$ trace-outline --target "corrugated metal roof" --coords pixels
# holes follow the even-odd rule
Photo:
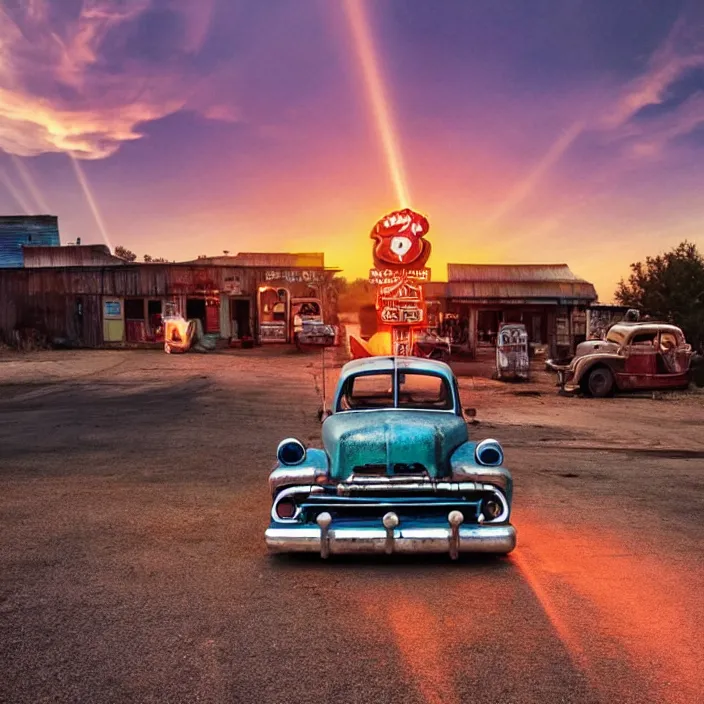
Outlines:
[[[57,216],[38,215],[36,216],[0,216],[0,268],[22,267],[24,262],[23,255],[23,245],[60,246],[60,240]]]
[[[239,266],[285,268],[324,268],[324,253],[240,253],[235,256],[226,255],[203,258],[184,263],[195,264],[206,264],[226,266]]]
[[[495,282],[584,282],[584,280],[574,274],[566,264],[513,264],[509,265],[491,264],[458,264],[448,263],[448,282],[476,282],[480,281]]]
[[[572,281],[498,281],[434,282],[424,285],[426,298],[453,298],[467,300],[488,300],[502,302],[537,300],[556,302],[567,300],[595,301],[597,296],[594,286],[590,283],[579,280]]]
[[[275,267],[324,268],[325,264],[324,257],[324,253],[320,252],[312,253],[239,253],[236,258],[238,266],[252,266]]]
[[[24,259],[24,266],[32,268],[49,267],[81,266],[126,265],[128,263],[124,260],[111,254],[110,249],[105,245],[70,245],[57,247],[53,246],[27,246],[23,247]]]

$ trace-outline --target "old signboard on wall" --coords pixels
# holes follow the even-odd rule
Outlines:
[[[223,288],[224,292],[230,295],[242,295],[242,287],[241,282],[239,277],[229,276],[231,277],[226,277],[223,283]]]
[[[122,304],[120,300],[113,300],[104,300],[104,317],[108,319],[121,319],[122,315]]]
[[[290,283],[316,283],[324,281],[325,273],[321,271],[305,270],[286,270],[272,269],[265,272],[264,278],[266,282],[279,281],[284,281]]]

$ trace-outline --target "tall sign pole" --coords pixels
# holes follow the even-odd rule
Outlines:
[[[370,270],[370,282],[377,286],[376,306],[379,330],[387,330],[391,333],[392,355],[409,356],[413,353],[415,331],[425,325],[427,314],[422,284],[430,280],[430,269],[424,267],[431,253],[431,244],[424,238],[429,230],[429,223],[426,217],[410,209],[404,209],[387,214],[376,223],[370,235],[375,241],[374,250],[374,268]]]

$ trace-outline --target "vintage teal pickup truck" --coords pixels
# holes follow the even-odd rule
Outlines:
[[[409,357],[372,357],[350,362],[342,368],[331,411],[327,411],[322,428],[324,449],[308,449],[292,437],[281,442],[277,451],[277,464],[269,479],[273,505],[265,541],[272,552],[319,552],[322,557],[344,553],[446,553],[455,560],[463,552],[507,554],[516,546],[516,530],[511,524],[512,476],[503,465],[504,453],[497,440],[469,441],[465,412],[461,408],[457,382],[449,366],[439,361]]]

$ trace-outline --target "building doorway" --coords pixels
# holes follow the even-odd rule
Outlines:
[[[201,321],[203,332],[207,334],[214,334],[220,332],[220,305],[219,298],[215,297],[203,297],[199,298],[186,298],[186,319],[191,320],[197,319]]]
[[[532,313],[530,316],[530,322],[528,328],[529,340],[532,344],[540,346],[544,344],[547,338],[546,329],[546,318],[544,314],[540,313]]]
[[[144,298],[126,298],[124,303],[126,330],[126,342],[138,343],[147,341],[147,333],[145,315],[145,302]]]
[[[196,319],[200,320],[205,329],[206,315],[206,302],[204,298],[187,298],[186,303],[186,319],[189,320]]]
[[[523,310],[519,308],[506,308],[502,313],[501,322],[515,324],[519,324],[524,323],[524,317]]]
[[[147,305],[147,309],[149,333],[150,339],[156,342],[162,342],[164,338],[163,316],[162,309],[162,300],[148,300]]]
[[[124,310],[123,301],[119,299],[107,297],[103,299],[103,338],[104,342],[109,343],[123,342],[125,330]]]
[[[251,301],[248,299],[232,299],[231,304],[232,326],[232,337],[236,339],[252,338],[251,323]]]
[[[274,342],[289,342],[290,297],[289,291],[285,288],[260,287],[259,292],[259,304],[258,308],[259,318],[259,330],[261,343]]]
[[[502,321],[501,311],[493,310],[480,310],[478,313],[477,332],[478,344],[489,346],[493,348],[496,344],[496,340],[500,324]]]

